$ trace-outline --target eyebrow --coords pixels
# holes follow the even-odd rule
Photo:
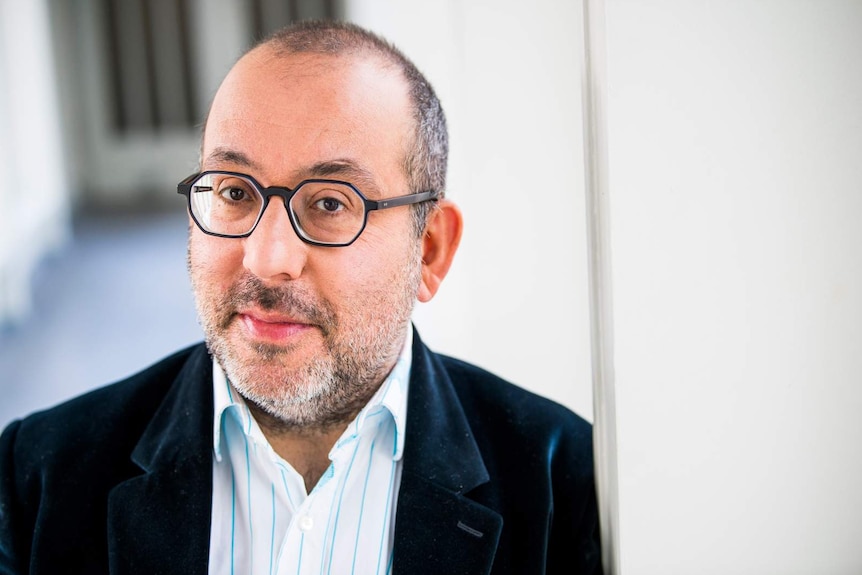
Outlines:
[[[372,173],[368,170],[349,158],[340,158],[321,161],[296,171],[296,180],[319,178],[329,178],[342,179],[354,185],[370,198],[382,196],[381,192]],[[224,147],[214,149],[203,162],[203,169],[219,169],[221,164],[228,164],[242,168],[247,168],[254,175],[262,171],[260,165],[247,155],[240,151]]]
[[[220,147],[212,151],[206,158],[203,163],[204,169],[212,163],[220,164],[221,163],[227,163],[253,169],[254,170],[259,170],[258,164],[253,160],[242,152],[228,148]]]
[[[304,178],[328,178],[335,177],[339,179],[343,179],[355,185],[367,195],[380,195],[379,189],[371,172],[350,159],[336,159],[319,162],[301,171]]]

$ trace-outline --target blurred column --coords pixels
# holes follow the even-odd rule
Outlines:
[[[66,176],[62,149],[55,72],[51,49],[49,15],[46,0],[31,0],[27,2],[0,0],[0,183],[0,314],[0,324],[22,320],[26,316],[30,303],[29,290],[32,271],[44,255],[64,242],[69,232],[69,202],[70,188]]]

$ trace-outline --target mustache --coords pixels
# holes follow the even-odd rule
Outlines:
[[[335,315],[333,310],[324,302],[317,301],[313,296],[294,286],[286,286],[272,287],[264,285],[260,279],[252,275],[246,275],[230,288],[224,301],[225,307],[229,314],[225,314],[223,327],[227,327],[236,311],[251,306],[255,306],[267,311],[277,311],[319,326],[327,333],[335,324]]]

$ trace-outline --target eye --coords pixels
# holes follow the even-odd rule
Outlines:
[[[244,189],[237,187],[226,187],[219,191],[220,196],[224,199],[229,200],[233,202],[238,202],[248,198],[248,194]]]
[[[315,207],[323,211],[332,213],[344,210],[345,206],[342,202],[334,198],[330,197],[326,197],[318,200],[315,203]]]

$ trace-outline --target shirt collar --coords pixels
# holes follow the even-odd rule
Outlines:
[[[239,420],[243,432],[247,435],[251,432],[252,424],[252,419],[244,400],[230,384],[220,364],[213,358],[214,411],[213,445],[216,461],[222,462],[221,439],[223,426],[222,422],[225,415],[233,411]]]
[[[395,424],[395,435],[396,439],[393,460],[400,460],[403,454],[406,425],[407,394],[412,363],[412,350],[413,332],[412,327],[407,330],[405,342],[395,366],[374,395],[347,428],[333,448],[334,453],[345,440],[360,434],[364,430],[366,420],[371,416],[379,414],[382,409],[388,411]],[[259,428],[254,421],[243,398],[230,384],[220,364],[213,358],[214,415],[213,430],[213,449],[216,460],[220,462],[222,458],[221,440],[224,416],[232,410],[246,435],[255,435]]]

